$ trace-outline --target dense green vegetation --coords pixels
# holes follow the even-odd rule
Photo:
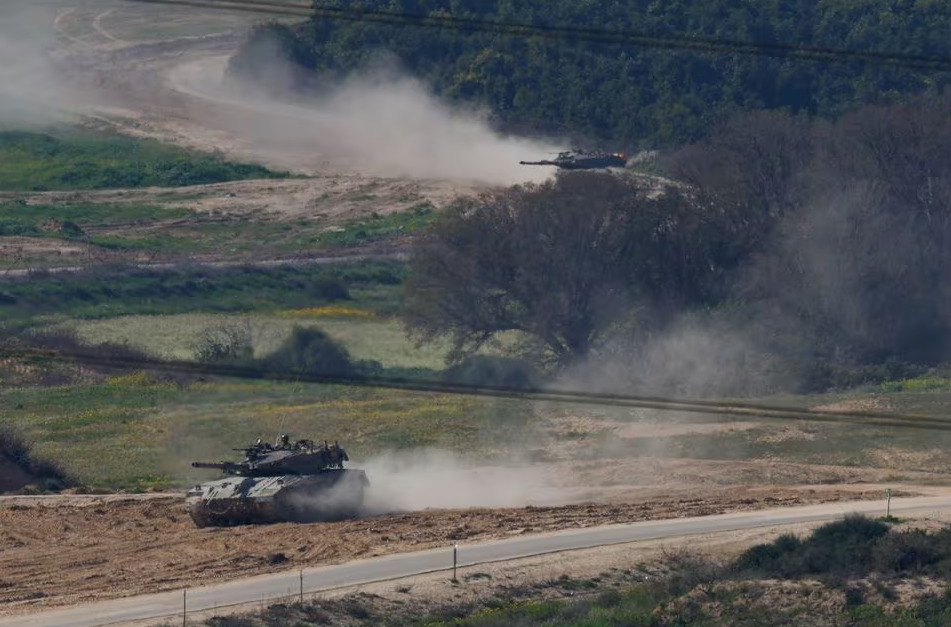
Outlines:
[[[156,186],[181,186],[214,183],[240,179],[286,177],[284,173],[271,172],[262,166],[230,163],[218,156],[181,149],[156,142],[82,130],[63,128],[44,131],[0,130],[0,190],[19,191],[78,190]]]
[[[455,100],[486,104],[504,129],[594,139],[615,148],[670,146],[705,135],[712,124],[740,110],[775,109],[834,117],[860,103],[896,101],[906,94],[947,85],[948,75],[913,69],[856,64],[839,64],[726,54],[711,54],[523,38],[502,35],[335,20],[317,19],[298,27],[271,25],[258,30],[233,62],[232,69],[266,82],[277,75],[268,68],[276,40],[281,54],[297,66],[299,83],[320,87],[353,72],[363,70],[392,54],[403,68],[432,85],[438,95]],[[439,13],[536,25],[636,31],[656,36],[672,35],[939,56],[948,56],[951,5],[929,0],[815,0],[748,2],[737,0],[601,3],[519,0],[336,0],[322,5],[356,6],[418,14]]]

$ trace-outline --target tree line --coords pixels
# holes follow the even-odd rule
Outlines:
[[[819,62],[725,54],[719,55],[510,36],[314,18],[301,26],[268,25],[257,29],[232,61],[232,72],[266,83],[279,76],[283,88],[287,75],[274,72],[268,62],[276,54],[292,63],[292,83],[317,90],[380,63],[394,64],[429,84],[442,99],[486,106],[502,131],[546,134],[621,150],[675,146],[704,137],[711,125],[743,111],[767,109],[834,119],[858,104],[899,102],[904,95],[947,86],[948,75],[897,67]],[[951,45],[946,35],[951,29],[951,4],[926,0],[812,0],[748,2],[740,0],[598,3],[569,0],[339,0],[321,5],[354,6],[419,14],[439,14],[533,24],[639,31],[659,36],[678,35],[947,57]]]

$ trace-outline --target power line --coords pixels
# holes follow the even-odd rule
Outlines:
[[[630,46],[655,49],[684,50],[729,55],[762,56],[837,63],[856,63],[943,72],[951,71],[951,57],[946,57],[789,44],[738,40],[723,38],[669,34],[660,35],[630,30],[617,30],[585,27],[549,26],[454,16],[446,14],[427,14],[377,10],[350,7],[308,6],[272,0],[126,0],[131,2],[184,6],[305,17],[317,17],[349,21],[491,33],[511,36]]]
[[[831,412],[742,402],[693,400],[668,397],[605,393],[553,388],[519,388],[477,385],[376,376],[319,374],[269,370],[261,367],[160,360],[130,356],[109,356],[90,351],[57,351],[27,348],[2,348],[0,358],[29,359],[77,363],[89,366],[124,369],[136,369],[179,374],[226,377],[388,389],[410,392],[448,394],[518,400],[610,406],[721,415],[743,416],[805,422],[834,422],[880,427],[895,427],[951,431],[951,421],[943,418],[914,414],[896,414],[881,412]]]

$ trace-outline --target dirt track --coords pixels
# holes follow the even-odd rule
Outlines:
[[[224,12],[150,6],[109,0],[88,0],[80,6],[59,0],[52,26],[59,44],[53,55],[58,73],[79,106],[76,111],[89,126],[116,130],[136,137],[151,138],[307,175],[308,179],[281,181],[245,181],[171,192],[191,197],[185,199],[192,210],[246,213],[261,210],[293,217],[304,215],[329,219],[404,210],[426,200],[439,208],[459,195],[482,187],[469,180],[449,180],[423,176],[405,177],[383,173],[368,174],[367,163],[335,154],[334,143],[320,133],[308,132],[310,122],[272,111],[282,105],[269,102],[250,105],[217,96],[217,87],[205,87],[204,81],[220,81],[222,61],[239,47],[248,26],[265,18]],[[36,194],[32,201],[113,202],[149,202],[160,190],[122,190],[74,194]],[[212,73],[187,80],[172,78],[180,67],[203,68],[210,63]],[[204,195],[194,199],[195,190]]]
[[[818,487],[792,488],[736,488],[705,491],[702,499],[695,491],[674,491],[663,498],[653,495],[638,502],[619,504],[590,504],[512,509],[437,510],[380,516],[357,521],[303,525],[287,524],[198,530],[192,524],[179,497],[19,499],[0,500],[0,579],[0,615],[206,584],[239,577],[299,567],[339,563],[353,559],[445,545],[455,541],[474,541],[519,534],[654,519],[702,515],[849,499],[879,499],[883,493],[875,486],[855,486],[845,489]]]

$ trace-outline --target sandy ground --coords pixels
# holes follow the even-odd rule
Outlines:
[[[843,487],[811,486],[778,489],[758,487],[698,491],[674,491],[625,503],[594,503],[562,506],[501,509],[437,510],[378,516],[348,522],[197,529],[186,514],[181,496],[160,496],[152,498],[82,497],[0,499],[0,614],[9,614],[97,600],[209,584],[235,578],[305,566],[335,564],[354,559],[440,546],[455,541],[477,541],[519,534],[655,519],[693,516],[849,499],[881,499],[880,486]],[[893,494],[913,494],[922,490],[894,490]]]

